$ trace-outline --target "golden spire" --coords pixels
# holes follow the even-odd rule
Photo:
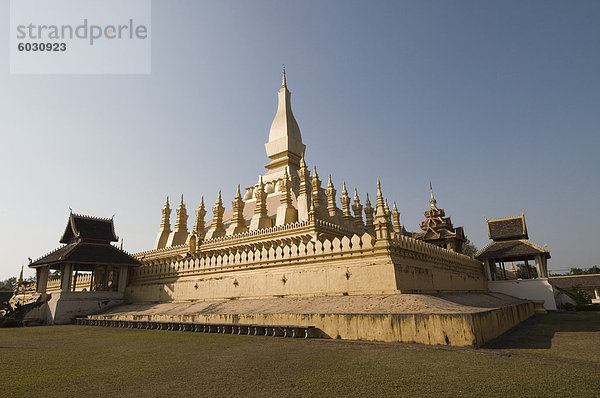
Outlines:
[[[362,211],[363,207],[360,203],[360,202],[356,186],[354,189],[354,202],[352,206],[352,207],[354,214],[354,221],[358,229],[359,228],[360,229],[364,228],[364,226],[362,216]]]
[[[378,178],[377,187],[377,200],[375,216],[374,225],[375,223],[376,235],[377,239],[389,239],[390,235],[389,226],[389,220],[388,216],[389,206],[386,206],[382,193],[381,186],[379,179]]]
[[[366,194],[366,199],[364,208],[365,218],[365,227],[366,231],[373,234],[375,232],[374,227],[374,217],[373,219],[374,210],[371,203],[368,192]]]
[[[170,232],[170,220],[171,210],[168,197],[167,195],[165,204],[162,210],[162,218],[161,227]]]
[[[401,227],[400,220],[400,213],[399,213],[396,205],[396,201],[394,199],[393,204],[392,216],[393,222],[393,227],[394,231],[398,234],[400,234],[402,229]]]
[[[268,141],[265,145],[266,154],[272,160],[265,167],[270,171],[266,174],[273,173],[277,173],[276,177],[280,177],[285,166],[290,166],[294,172],[299,168],[299,163],[305,151],[305,146],[302,142],[302,139],[299,127],[293,115],[291,104],[291,94],[287,87],[285,71],[285,65],[284,67],[281,87],[278,91],[278,102],[277,109],[270,128]],[[270,177],[268,181],[273,180]]]
[[[282,183],[283,187],[280,199],[280,204],[287,206],[287,207],[292,206],[291,191],[291,186],[288,171],[289,166],[284,169],[284,174]]]
[[[206,211],[204,202],[204,198],[202,195],[200,204],[196,212],[196,222],[193,227],[193,232],[195,232],[198,238],[202,240],[205,236],[205,223],[204,218],[207,212]]]
[[[285,68],[285,64],[283,64],[283,71],[282,86],[280,87],[284,88],[287,88],[286,79]]]
[[[430,207],[435,208],[436,206],[437,201],[435,199],[432,187],[432,184],[430,180]]]
[[[181,194],[181,198],[179,206],[176,211],[177,218],[176,221],[174,230],[177,232],[178,231],[186,231],[187,233],[187,222],[188,218],[187,211],[185,205],[183,201],[183,194]]]
[[[221,193],[221,190],[219,190],[217,200],[215,204],[212,209],[213,213],[213,219],[211,223],[211,226],[206,236],[206,239],[211,239],[223,236],[226,232],[224,228],[223,221],[223,216],[224,210]]]
[[[344,218],[345,219],[352,225],[354,225],[354,218],[351,213],[350,210],[350,196],[349,198],[348,193],[345,182],[344,180],[343,184],[342,195],[341,193],[340,201],[342,205],[342,210]]]
[[[332,181],[331,174],[329,174],[328,185],[326,192],[327,200],[328,204],[327,205],[328,212],[330,217],[332,217],[332,218],[336,216],[336,191],[333,185]]]
[[[243,212],[245,204],[242,198],[240,190],[240,186],[238,183],[237,189],[232,205],[233,214],[231,219],[231,223],[227,231],[227,235],[233,235],[248,231],[245,225],[245,220],[243,216]]]

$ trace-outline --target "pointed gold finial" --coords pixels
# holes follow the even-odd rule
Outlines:
[[[328,179],[328,188],[333,188],[332,177],[331,179],[331,174],[329,174]]]
[[[284,88],[287,88],[286,79],[285,68],[285,64],[283,64],[283,71],[282,86],[280,87]]]
[[[436,205],[437,201],[435,199],[432,187],[432,184],[430,180],[430,206],[432,207],[436,207]]]
[[[181,194],[180,205],[181,206],[183,206],[183,202],[184,204],[183,199],[183,194]]]

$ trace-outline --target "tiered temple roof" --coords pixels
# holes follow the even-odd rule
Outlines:
[[[425,220],[421,222],[420,228],[423,231],[412,234],[413,238],[425,241],[429,243],[459,252],[462,252],[462,245],[466,240],[462,226],[458,227],[454,227],[450,217],[445,217],[445,209],[437,207],[437,202],[434,196],[432,187],[430,183],[430,208],[424,212]]]
[[[140,266],[139,261],[120,249],[112,245],[111,242],[116,242],[119,238],[115,235],[113,220],[75,214],[71,213],[66,228],[59,242],[67,245],[61,247],[29,264],[32,269],[50,265],[52,268],[65,263],[78,264],[80,269],[84,269],[88,266],[109,265],[119,265]]]

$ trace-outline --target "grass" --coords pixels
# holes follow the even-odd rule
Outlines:
[[[2,382],[0,395],[6,397],[53,396],[100,396],[104,397],[155,396],[350,396],[539,397],[598,396],[600,392],[600,313],[561,313],[535,317],[484,348],[472,349],[424,346],[420,345],[222,335],[78,326],[29,327],[0,330],[0,371]]]

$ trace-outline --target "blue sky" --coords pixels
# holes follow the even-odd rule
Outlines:
[[[253,185],[267,161],[264,148],[275,109],[283,62],[286,67],[293,108],[307,148],[305,159],[323,175],[331,173],[339,192],[344,179],[350,187],[374,194],[379,176],[386,197],[397,201],[404,225],[414,231],[428,206],[430,179],[440,206],[480,249],[488,243],[484,219],[517,215],[524,209],[531,241],[549,246],[551,272],[600,263],[599,181],[600,113],[600,3],[596,1],[379,1],[371,2],[333,1],[213,1],[152,1],[152,73],[148,75],[10,75],[8,53],[8,2],[0,4],[0,39],[6,55],[0,59],[0,114],[2,140],[0,214],[0,280],[18,274],[21,265],[57,247],[71,206],[75,212],[115,218],[117,234],[124,238],[127,251],[150,250],[155,239],[165,194],[175,199],[183,192],[190,214],[197,206],[202,194],[211,207],[220,188],[228,205],[238,185]]]

